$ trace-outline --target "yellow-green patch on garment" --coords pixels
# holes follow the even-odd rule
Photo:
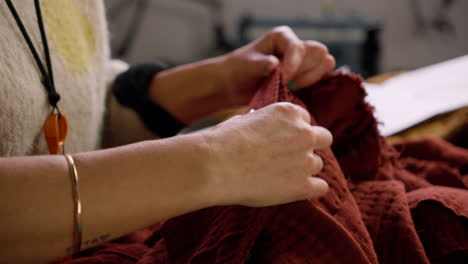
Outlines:
[[[96,49],[96,38],[94,29],[88,18],[84,15],[76,0],[43,0],[42,2],[44,19],[47,26],[47,32],[49,37],[52,41],[51,45],[55,48],[62,57],[71,72],[86,72],[92,61],[93,56]]]

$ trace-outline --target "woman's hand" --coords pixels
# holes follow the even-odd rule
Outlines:
[[[205,137],[208,147],[211,151],[210,159],[211,191],[217,205],[241,204],[247,206],[267,206],[322,196],[328,191],[328,184],[321,179],[311,176],[320,172],[323,166],[322,159],[313,151],[330,147],[332,140],[332,134],[324,128],[310,125],[310,117],[307,111],[300,107],[289,103],[277,103],[243,116],[237,116],[228,120],[209,131],[200,133]]]
[[[292,90],[300,89],[312,85],[334,69],[335,63],[333,56],[328,53],[327,47],[320,43],[315,41],[301,41],[292,30],[286,26],[282,26],[274,29],[258,40],[229,54],[225,55],[225,60],[227,75],[226,86],[228,97],[232,105],[242,105],[247,104],[252,97],[262,80],[273,72],[278,67],[281,61],[282,69],[282,81]]]
[[[327,192],[328,186],[324,181],[310,176],[322,170],[321,158],[314,154],[314,150],[325,148],[331,145],[331,136],[327,129],[309,126],[310,117],[304,109],[288,103],[278,103],[244,116],[239,116],[226,121],[210,131],[129,145],[105,150],[73,154],[80,179],[80,195],[83,208],[83,249],[93,246],[154,224],[166,219],[211,206],[237,204],[252,206],[264,206],[290,202],[323,195]],[[0,263],[47,263],[69,254],[73,244],[71,233],[74,228],[69,169],[63,157],[59,156],[25,157],[0,158],[0,207],[3,211],[0,229]]]
[[[278,27],[256,41],[231,53],[218,57],[173,68],[156,75],[149,90],[149,97],[155,102],[171,113],[179,120],[185,123],[190,123],[222,109],[247,104],[250,100],[262,81],[274,71],[282,63],[282,80],[292,90],[306,87],[311,85],[333,70],[335,63],[334,59],[323,44],[313,41],[301,41],[289,27]]]

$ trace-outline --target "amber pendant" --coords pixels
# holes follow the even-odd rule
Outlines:
[[[44,129],[44,133],[49,150],[49,153],[53,155],[58,155],[62,154],[64,145],[67,135],[68,125],[66,117],[62,114],[53,113],[49,117],[45,123]]]

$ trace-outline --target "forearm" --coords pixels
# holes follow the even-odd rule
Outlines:
[[[161,72],[154,78],[149,91],[149,95],[152,100],[167,110],[182,122],[189,123],[194,121],[218,110],[231,106],[226,93],[230,89],[225,89],[228,84],[224,81],[229,73],[223,57],[217,57],[190,64],[184,65]]]
[[[96,240],[102,242],[145,227],[165,219],[212,205],[209,196],[203,158],[205,150],[202,142],[195,135],[166,140],[145,142],[113,149],[74,155],[80,179],[80,191],[83,208],[83,222],[84,226],[83,241]],[[45,262],[65,256],[68,248],[72,246],[73,208],[70,177],[64,157],[56,156],[44,156],[40,157],[10,158],[0,159],[0,182],[3,216],[0,231],[2,261],[14,260],[14,262],[24,261]],[[84,244],[85,248],[96,244]]]

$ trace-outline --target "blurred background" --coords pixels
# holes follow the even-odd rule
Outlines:
[[[367,77],[380,73],[414,69],[463,55],[468,53],[468,1],[452,0],[266,0],[106,0],[107,14],[109,18],[113,55],[132,63],[160,59],[174,65],[195,61],[230,51],[254,39],[278,25],[290,25],[301,38],[317,40],[326,43],[337,60],[337,67],[345,65],[352,71]]]
[[[428,136],[443,138],[459,146],[468,148],[468,46],[468,1],[456,0],[259,0],[106,0],[113,56],[131,63],[160,60],[174,66],[226,53],[255,39],[279,25],[289,25],[301,39],[317,40],[327,45],[337,62],[337,68],[345,69],[361,75],[366,79],[364,86],[368,95],[366,99],[374,107],[381,134],[396,142],[407,139],[416,139]],[[193,126],[194,130],[217,123],[226,116],[221,116]]]

